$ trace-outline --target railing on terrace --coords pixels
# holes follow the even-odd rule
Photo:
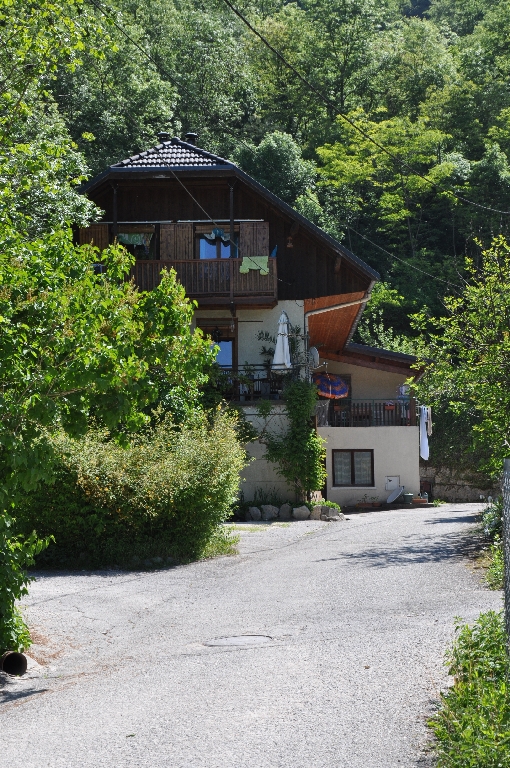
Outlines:
[[[277,298],[276,258],[268,258],[269,273],[265,275],[258,270],[252,269],[245,273],[239,271],[243,259],[191,260],[170,261],[162,260],[137,260],[132,270],[136,285],[142,290],[152,290],[160,283],[162,270],[174,268],[181,283],[185,288],[188,295],[192,297],[244,297],[255,296]]]
[[[380,399],[368,399],[324,400],[319,402],[316,408],[317,426],[348,427],[397,426],[416,426],[416,402],[415,398],[405,399],[386,400]]]
[[[265,369],[261,366],[251,366],[248,374],[241,367],[237,372],[227,368],[223,368],[223,383],[222,392],[225,399],[241,403],[252,403],[263,399],[274,400],[283,400],[282,396],[285,382],[289,380],[289,374],[283,374]]]

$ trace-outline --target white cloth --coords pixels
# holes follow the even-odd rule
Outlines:
[[[427,426],[428,408],[424,406],[419,406],[419,424],[420,446],[420,457],[425,460],[429,460],[429,452],[428,433]]]
[[[288,331],[289,327],[289,320],[285,311],[282,311],[279,320],[278,330],[275,349],[272,366],[272,370],[282,370],[289,369],[292,367],[290,355]]]
[[[427,433],[429,437],[432,435],[432,409],[431,407],[427,407]]]

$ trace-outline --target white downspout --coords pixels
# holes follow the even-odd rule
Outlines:
[[[304,313],[304,329],[306,338],[308,339],[308,316],[314,315],[330,311],[360,304],[365,303],[369,300],[370,296],[366,294],[363,298],[321,308],[308,311]]]

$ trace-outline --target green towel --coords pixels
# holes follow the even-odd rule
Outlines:
[[[255,270],[259,270],[261,275],[269,275],[269,269],[268,262],[269,256],[251,256],[249,257],[243,257],[242,262],[239,269],[240,273],[248,273],[250,269]]]

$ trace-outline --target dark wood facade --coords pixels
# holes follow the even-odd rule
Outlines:
[[[220,172],[208,170],[179,172],[179,181],[172,173],[155,171],[112,172],[93,184],[86,194],[104,211],[103,223],[81,231],[80,242],[93,241],[102,248],[113,241],[124,225],[148,225],[154,228],[154,246],[150,258],[138,261],[134,273],[136,281],[143,290],[155,286],[162,266],[174,266],[189,295],[205,305],[230,303],[247,304],[250,296],[255,306],[288,299],[308,299],[354,293],[361,295],[368,291],[377,275],[366,265],[291,209],[233,167]],[[200,262],[194,249],[194,234],[199,228],[211,230],[215,226],[221,227],[227,235],[233,225],[239,232],[237,261],[248,255],[268,255],[276,251],[276,258],[270,258],[270,275],[264,275],[252,270],[246,276],[239,273],[238,264],[229,264],[227,259]],[[265,226],[266,240],[250,247],[248,233],[250,227]],[[205,212],[214,222],[208,221]]]

